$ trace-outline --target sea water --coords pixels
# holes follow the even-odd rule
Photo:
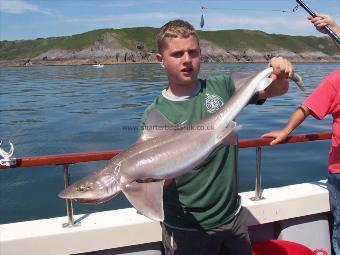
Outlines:
[[[145,109],[167,84],[167,77],[158,64],[124,64],[122,65],[107,65],[103,68],[95,68],[91,66],[80,66],[12,67],[0,68],[0,138],[6,151],[9,149],[8,140],[14,144],[16,158],[43,155],[123,149],[134,143],[138,136],[137,129],[125,127],[137,127],[142,114]],[[65,201],[56,196],[63,188],[63,175],[62,166],[45,166],[43,167],[19,168],[0,170],[0,224],[5,223],[60,216],[66,215]],[[266,147],[262,149],[262,183],[264,188],[314,181],[327,178],[327,156],[331,140]],[[237,118],[237,122],[243,126],[240,132],[239,139],[257,138],[266,132],[282,128],[293,111],[312,92],[328,73],[340,66],[336,64],[319,63],[321,64],[296,64],[295,69],[303,78],[308,93],[301,92],[292,82],[289,92],[283,96],[270,99],[262,106],[248,105]],[[255,148],[239,149],[240,191],[254,190],[255,182]],[[213,75],[237,71],[252,72],[264,69],[266,65],[262,63],[242,63],[238,64],[202,64],[200,78],[206,78]],[[131,207],[123,195],[119,195],[113,199],[101,205],[81,205],[74,202],[75,214]],[[328,117],[320,122],[310,116],[293,134],[324,132],[330,132],[332,119]],[[104,165],[105,161],[70,165],[71,183]]]

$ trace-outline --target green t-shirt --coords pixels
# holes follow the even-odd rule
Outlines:
[[[228,146],[224,146],[219,149],[210,156],[208,162],[201,167],[193,170],[182,176],[178,177],[169,185],[165,188],[163,197],[165,218],[164,223],[174,228],[190,230],[191,229],[202,229],[206,230],[218,227],[230,221],[239,211],[241,203],[238,193],[237,150],[236,144]],[[152,109],[156,108],[168,118],[172,123],[180,125],[193,123],[203,119],[209,116],[219,109],[233,94],[235,90],[233,82],[228,75],[218,75],[205,80],[199,80],[199,84],[193,96],[185,98],[180,98],[176,99],[167,97],[165,91],[159,96],[155,100],[145,111],[141,121],[141,131],[145,125],[148,113]]]

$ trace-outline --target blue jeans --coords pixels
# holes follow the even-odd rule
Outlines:
[[[340,174],[335,174],[329,173],[328,178],[328,188],[330,200],[330,205],[334,220],[333,231],[332,241],[333,247],[334,250],[336,255],[340,255]]]

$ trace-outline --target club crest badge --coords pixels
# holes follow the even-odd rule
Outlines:
[[[206,93],[206,106],[207,110],[209,113],[213,113],[215,112],[224,104],[222,98],[220,96],[213,94]]]

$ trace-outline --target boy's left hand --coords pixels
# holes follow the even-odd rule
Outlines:
[[[280,57],[273,57],[269,62],[269,66],[273,67],[274,70],[272,76],[273,80],[280,79],[287,79],[292,77],[294,69],[293,70],[293,66],[290,61],[284,58]]]
[[[268,65],[272,67],[273,68],[273,72],[271,76],[273,80],[273,82],[264,90],[259,92],[258,100],[278,96],[285,94],[288,90],[289,86],[289,83],[288,78],[292,77],[293,73],[293,66],[290,61],[284,58],[280,57],[274,57],[270,60]]]

